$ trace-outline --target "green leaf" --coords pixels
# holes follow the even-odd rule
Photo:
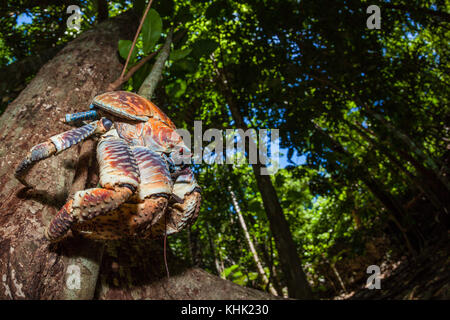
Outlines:
[[[132,41],[130,40],[119,40],[118,45],[118,49],[121,57],[126,60],[128,56],[128,54],[130,50],[132,45]],[[136,56],[138,51],[137,47],[135,45],[135,47],[130,58],[130,62],[132,62]]]
[[[140,88],[140,87],[145,79],[147,77],[151,70],[151,63],[147,63],[149,62],[145,63],[143,67],[142,67],[134,74],[132,78],[133,80],[133,87],[136,88]]]
[[[193,16],[191,12],[190,13],[190,8],[189,6],[185,6],[181,8],[176,15],[173,20],[174,22],[183,24],[193,19]]]
[[[249,280],[253,280],[252,281],[257,279],[259,275],[257,274],[259,273],[253,272],[249,272]]]
[[[204,56],[208,56],[215,51],[219,44],[214,40],[207,39],[203,39],[196,42],[192,45],[192,49],[191,56],[192,56],[196,58],[200,58]]]
[[[187,48],[185,49],[173,50],[170,54],[169,59],[174,60],[179,60],[184,58],[193,50],[188,48]]]
[[[171,97],[177,99],[182,96],[185,92],[187,87],[186,81],[185,81],[181,79],[177,79],[177,80],[173,82],[166,86],[166,93]]]
[[[196,71],[197,67],[197,62],[195,62],[193,58],[188,57],[183,59],[182,59],[175,62],[171,67],[173,71],[178,72],[183,72],[192,73]]]
[[[141,33],[143,41],[143,46],[144,54],[149,54],[155,46],[159,39],[161,35],[162,29],[162,20],[160,16],[156,10],[150,9],[146,18],[143,25]]]
[[[224,272],[223,272],[225,277],[227,277],[237,269],[239,268],[239,265],[233,265],[229,267],[224,270]]]

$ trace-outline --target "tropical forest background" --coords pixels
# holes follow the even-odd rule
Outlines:
[[[137,92],[152,68],[158,52],[169,37],[173,35],[170,54],[152,100],[167,113],[177,126],[193,132],[194,121],[201,120],[204,129],[280,129],[280,170],[272,176],[261,177],[258,165],[195,164],[194,169],[204,197],[199,217],[194,226],[168,238],[170,250],[186,262],[238,284],[286,297],[302,297],[302,293],[320,298],[372,297],[413,298],[449,298],[448,235],[450,200],[449,164],[450,32],[450,2],[445,0],[432,1],[282,0],[196,0],[154,0],[130,59],[129,69],[140,64],[140,68],[120,86],[122,90]],[[68,42],[104,21],[131,10],[141,18],[147,1],[105,1],[101,0],[35,1],[1,1],[0,16],[0,114],[15,99],[44,64],[56,55]],[[366,289],[367,268],[372,265],[381,266],[383,293]],[[68,5],[78,5],[82,12],[79,31],[67,27]],[[366,24],[370,14],[365,11],[371,5],[378,5],[381,16],[381,29],[369,29]],[[131,47],[132,38],[117,42],[117,55],[124,64]],[[301,281],[304,274],[308,289]]]

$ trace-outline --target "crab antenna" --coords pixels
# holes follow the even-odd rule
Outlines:
[[[66,114],[65,117],[65,122],[68,123],[80,121],[89,120],[94,120],[98,118],[99,116],[96,110],[91,110],[89,111],[76,113],[70,114]]]

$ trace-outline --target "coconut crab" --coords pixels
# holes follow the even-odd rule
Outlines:
[[[100,173],[99,187],[76,192],[60,210],[50,223],[45,232],[46,238],[51,241],[58,241],[65,237],[69,229],[87,238],[105,240],[133,237],[146,238],[154,238],[178,232],[197,218],[201,200],[200,189],[190,168],[183,164],[191,155],[171,120],[153,103],[134,93],[121,91],[103,93],[94,98],[89,111],[65,115],[67,123],[99,119],[79,127],[54,136],[32,148],[16,169],[15,176],[25,186],[31,187],[25,179],[26,173],[36,162],[61,152],[91,137],[100,137],[97,146],[97,157]]]

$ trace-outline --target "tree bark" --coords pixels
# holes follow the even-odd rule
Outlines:
[[[168,257],[168,264],[170,269],[171,277],[167,278],[163,260],[163,247],[156,241],[131,241],[127,242],[110,243],[105,251],[98,285],[95,298],[100,299],[198,299],[210,299],[214,300],[229,299],[279,299],[279,298],[258,290],[243,287],[210,274],[199,268],[186,268],[187,263],[175,257],[169,252]]]
[[[275,297],[263,292],[241,287],[195,268],[189,269],[186,263],[170,256],[169,267],[174,267],[174,277],[164,281],[160,272],[165,270],[159,242],[151,241],[133,243],[127,242],[106,242],[106,248],[102,260],[97,250],[102,244],[81,238],[71,237],[59,243],[51,244],[44,239],[43,230],[67,199],[76,174],[79,147],[75,147],[39,163],[29,172],[29,181],[38,188],[28,191],[12,176],[15,168],[31,147],[51,136],[70,129],[58,120],[66,113],[71,113],[87,109],[93,97],[105,91],[107,86],[119,76],[122,66],[118,60],[117,47],[118,39],[130,39],[137,26],[138,17],[129,12],[104,22],[82,34],[68,45],[41,69],[33,80],[9,106],[0,119],[1,156],[0,179],[0,279],[0,299],[45,299],[90,298],[96,290],[95,298],[102,299],[120,298],[141,299],[147,298],[160,299],[183,299],[187,298],[206,299],[239,299],[243,298],[270,299]],[[73,273],[73,266],[80,272],[81,279],[80,288],[67,285]],[[78,290],[83,293],[69,291]]]

